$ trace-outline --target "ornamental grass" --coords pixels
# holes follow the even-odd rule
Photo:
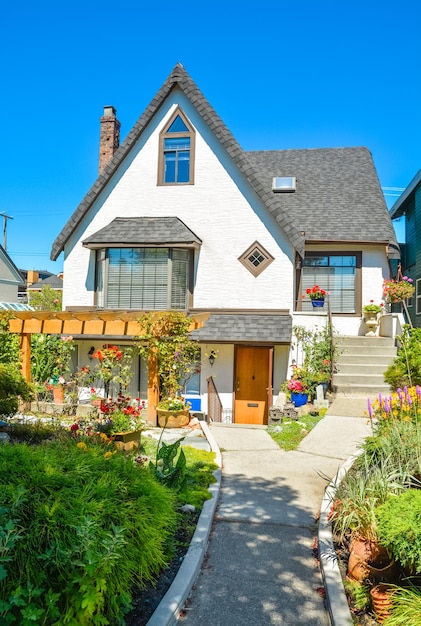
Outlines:
[[[115,451],[105,439],[101,444],[67,438],[60,441],[45,442],[40,445],[1,445],[0,451],[0,624],[72,624],[85,625],[122,624],[131,603],[131,589],[153,579],[168,562],[171,555],[171,543],[177,520],[175,505],[176,494],[160,484],[146,467],[135,463],[131,458]]]

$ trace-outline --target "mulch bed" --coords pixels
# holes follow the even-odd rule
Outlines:
[[[174,539],[177,547],[176,551],[169,565],[161,573],[154,584],[148,583],[145,589],[135,591],[133,595],[133,609],[125,616],[125,622],[126,626],[145,626],[171,585],[181,565],[188,550],[199,516],[199,514],[194,514],[189,516],[189,523],[187,529],[180,525]]]

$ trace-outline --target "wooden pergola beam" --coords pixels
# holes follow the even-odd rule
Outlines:
[[[112,339],[116,337],[126,337],[131,340],[140,334],[141,328],[138,321],[146,311],[119,311],[79,310],[75,309],[70,311],[19,311],[13,312],[14,317],[9,320],[9,332],[20,334],[20,340],[22,362],[21,369],[26,380],[30,382],[31,334],[36,333],[70,335],[76,335],[82,339],[85,335],[90,337],[95,336]],[[156,405],[159,399],[158,370],[158,361],[156,355],[152,355],[148,363],[148,419],[156,425]],[[202,328],[210,313],[200,313],[191,318],[189,332]]]

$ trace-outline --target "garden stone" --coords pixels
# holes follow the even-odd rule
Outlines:
[[[9,433],[1,432],[0,433],[0,443],[6,443],[10,441],[10,436],[7,434]]]

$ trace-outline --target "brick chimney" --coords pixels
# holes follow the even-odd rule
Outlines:
[[[116,117],[116,111],[114,107],[109,105],[104,107],[104,113],[100,120],[100,138],[99,161],[99,173],[100,175],[118,148],[120,139],[120,123]]]
[[[27,285],[28,287],[37,282],[38,282],[39,278],[39,274],[37,271],[33,270],[28,270],[27,273]]]

